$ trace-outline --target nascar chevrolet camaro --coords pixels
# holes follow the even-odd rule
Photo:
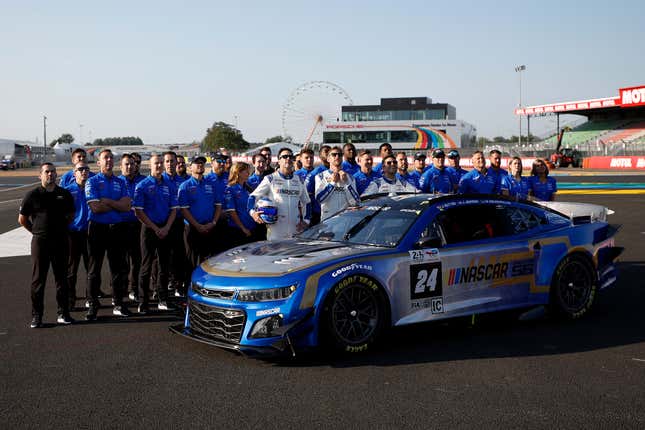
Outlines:
[[[599,291],[616,282],[615,260],[623,250],[613,244],[617,228],[606,222],[607,208],[595,205],[551,202],[547,205],[495,196],[410,194],[393,196],[379,195],[340,212],[289,240],[252,243],[235,248],[204,261],[193,273],[184,322],[172,330],[197,340],[246,353],[265,353],[273,351],[290,351],[323,345],[349,352],[366,351],[389,327],[524,307],[548,306],[549,311],[567,318],[578,318],[590,310]]]

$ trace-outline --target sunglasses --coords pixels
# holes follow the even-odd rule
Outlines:
[[[226,160],[222,159],[221,159],[214,160],[218,163],[221,164],[225,164],[226,162]]]
[[[384,163],[387,165],[395,165],[398,163],[395,161],[388,161]]]
[[[342,156],[342,153],[334,152],[330,153],[329,152],[329,156],[335,157],[339,157]]]
[[[284,154],[279,157],[279,158],[285,160],[295,160],[295,156],[286,154]]]
[[[79,167],[81,168],[77,168],[76,171],[85,172],[83,171],[88,171],[91,169],[88,167]]]

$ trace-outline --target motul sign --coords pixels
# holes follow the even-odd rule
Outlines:
[[[645,105],[645,87],[634,87],[630,88],[620,89],[620,97],[622,106],[630,106]]]

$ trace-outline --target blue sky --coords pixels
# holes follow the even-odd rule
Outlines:
[[[258,141],[281,133],[281,108],[292,90],[306,81],[327,80],[342,86],[357,104],[378,104],[381,97],[426,96],[456,106],[458,118],[476,125],[479,136],[518,134],[518,123],[513,111],[519,100],[519,82],[514,67],[520,63],[528,66],[522,77],[522,96],[524,105],[619,95],[618,88],[645,84],[645,1],[532,2],[416,1],[379,1],[271,2],[250,0],[239,5],[217,1],[114,1],[98,3],[75,1],[40,2],[0,0],[0,137],[29,140],[42,139],[42,115],[48,116],[48,140],[68,131],[78,138],[81,123],[83,137],[140,136],[148,145],[200,140],[214,121],[236,122],[247,140]],[[544,119],[531,125],[537,133],[553,125]]]

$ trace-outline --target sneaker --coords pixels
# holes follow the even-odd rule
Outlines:
[[[30,328],[38,328],[42,327],[42,317],[38,315],[39,316],[33,316],[30,324]]]
[[[179,290],[175,290],[174,295],[174,296],[178,298],[182,298],[184,297],[184,293],[183,292]]]
[[[115,304],[115,300],[113,297],[111,301],[112,306],[117,306]]]
[[[144,315],[148,313],[149,312],[149,308],[147,304],[139,304],[138,309],[138,313]]]
[[[71,324],[75,322],[73,318],[68,314],[59,314],[57,319],[57,323],[63,325],[67,325]]]
[[[157,308],[160,310],[171,310],[171,308],[166,301],[159,301]]]
[[[128,296],[129,300],[135,302],[139,301],[138,300],[138,297],[136,293],[134,292],[130,292]]]
[[[114,306],[113,311],[113,315],[117,316],[121,316],[125,317],[132,316],[132,313],[124,306]]]
[[[93,321],[97,319],[97,309],[94,307],[89,307],[86,315],[85,318],[88,321]]]
[[[90,308],[90,303],[88,299],[85,303],[85,308],[88,309]]]

